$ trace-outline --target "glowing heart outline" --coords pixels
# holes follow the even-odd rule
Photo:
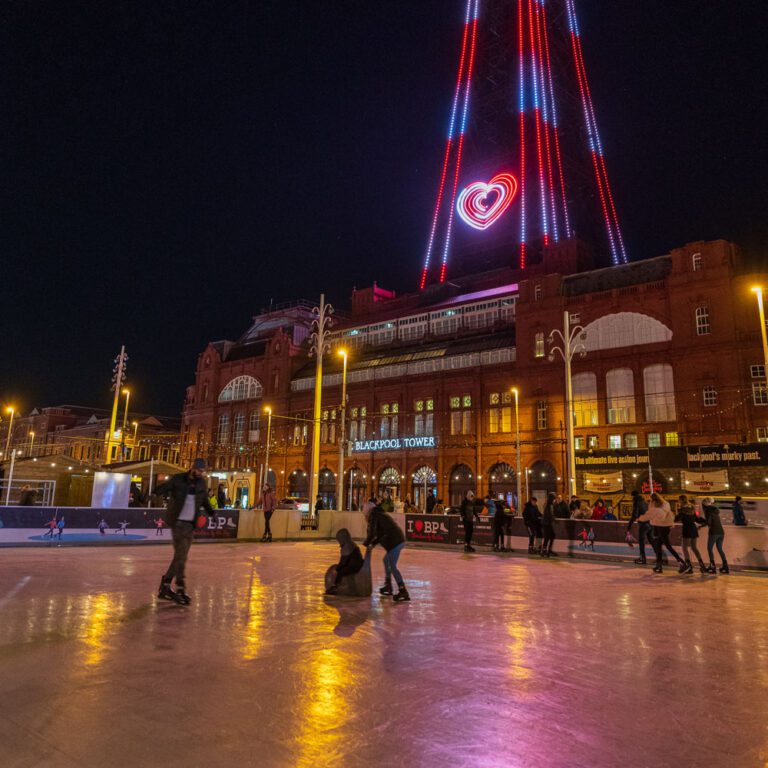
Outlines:
[[[497,221],[507,209],[513,200],[518,190],[518,183],[515,177],[510,173],[502,172],[495,176],[488,182],[477,181],[470,184],[461,192],[458,198],[456,208],[459,215],[465,223],[478,230],[485,230]],[[485,201],[490,193],[495,191],[498,195],[496,201],[490,206],[485,205]]]

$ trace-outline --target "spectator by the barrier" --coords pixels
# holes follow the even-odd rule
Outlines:
[[[208,493],[208,499],[212,509],[218,509],[218,499],[213,489],[210,489]]]
[[[476,510],[474,500],[474,492],[470,490],[466,494],[465,498],[461,501],[460,512],[465,534],[465,552],[474,552],[475,550],[472,546],[472,542],[474,527],[474,519],[480,520],[479,516]]]
[[[733,505],[733,524],[737,526],[746,526],[747,522],[741,496],[736,496]]]
[[[554,511],[554,516],[559,519],[568,519],[570,516],[570,511],[569,504],[564,500],[562,495],[558,493],[555,498]]]
[[[593,506],[591,518],[594,520],[600,520],[604,519],[606,509],[604,501],[602,498],[598,498],[594,506]]]
[[[261,497],[257,503],[257,506],[262,506],[264,517],[264,532],[261,541],[268,543],[272,541],[271,523],[270,522],[276,506],[276,497],[271,487],[268,483],[263,486]]]
[[[435,504],[432,511],[433,514],[446,514],[446,509],[444,503],[442,499],[438,499]]]
[[[541,519],[541,527],[543,536],[543,540],[541,552],[541,557],[550,558],[553,554],[553,545],[556,537],[554,528],[555,518],[555,494],[549,493]]]
[[[614,509],[611,502],[609,500],[606,505],[606,510],[602,520],[607,521],[616,521],[617,519],[614,513]]]
[[[489,514],[492,518],[493,542],[492,550],[500,552],[504,551],[504,532],[506,524],[506,516],[502,499],[494,500],[489,493],[484,501]]]
[[[227,499],[225,487],[223,483],[219,483],[217,490],[217,507],[221,509],[227,506]]]
[[[436,506],[436,498],[434,493],[430,491],[426,498],[426,503],[425,510],[427,514],[431,514]]]
[[[642,521],[648,521],[652,524],[654,537],[653,543],[656,556],[656,563],[653,570],[657,573],[662,573],[662,548],[666,548],[680,564],[684,562],[682,558],[673,547],[670,540],[670,534],[675,518],[670,506],[658,493],[652,493],[647,512],[638,519]]]
[[[719,570],[721,574],[727,574],[730,572],[723,546],[724,536],[724,531],[720,517],[720,512],[715,504],[715,500],[711,496],[702,500],[702,506],[704,514],[704,520],[702,524],[708,526],[708,533],[707,546],[709,558],[709,565],[708,572],[713,574],[717,572],[714,557],[714,549],[716,545],[722,561],[722,564]]]
[[[18,505],[21,506],[34,506],[36,502],[37,492],[36,490],[31,488],[28,484],[24,484],[21,489]]]
[[[639,556],[634,562],[639,565],[645,565],[647,561],[645,549],[646,542],[653,547],[653,535],[651,523],[646,521],[638,522],[638,538]],[[641,516],[647,512],[648,506],[642,495],[636,489],[631,492],[632,498],[632,510],[630,519],[627,526],[627,530],[629,533],[634,522],[639,520]]]
[[[577,517],[576,513],[580,510],[581,503],[577,496],[573,495],[570,497],[569,510],[569,517],[573,518]]]
[[[680,565],[679,573],[693,574],[693,567],[689,554],[689,548],[696,557],[701,573],[707,573],[707,568],[703,561],[697,546],[698,528],[694,506],[689,500],[685,494],[678,497],[680,503],[675,520],[681,522],[682,526],[682,543],[683,555],[685,562]]]
[[[529,535],[528,554],[535,554],[541,552],[542,529],[541,528],[541,514],[538,508],[536,497],[531,497],[525,505],[523,512],[523,520]]]

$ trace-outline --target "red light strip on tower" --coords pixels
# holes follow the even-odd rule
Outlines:
[[[419,289],[424,289],[426,283],[440,211],[443,199],[449,161],[452,148],[458,102],[463,77],[469,31],[470,14],[473,0],[467,0],[464,29],[463,34],[460,59],[457,76],[457,80],[453,98],[449,128],[439,186],[433,219],[430,231],[424,266]]]
[[[535,38],[533,24],[533,11],[532,0],[528,0],[528,21],[531,52],[531,62],[534,103],[534,110],[536,137],[538,165],[540,199],[541,205],[542,225],[544,244],[547,245],[549,241],[549,233],[545,187],[541,134],[542,130],[538,88],[538,71],[536,57]]]
[[[474,9],[471,33],[470,52],[466,78],[459,140],[457,150],[454,180],[444,247],[439,279],[440,283],[444,282],[447,274],[447,260],[450,247],[456,200],[467,121],[469,101],[476,48],[479,6],[479,0],[474,0]]]
[[[544,61],[541,28],[540,0],[535,0],[535,18],[538,68],[543,107],[544,121],[544,140],[547,176],[548,180],[553,238],[556,243],[559,239],[553,172],[552,154],[550,144],[550,110],[548,92],[545,84],[544,71]]]
[[[521,211],[520,242],[520,268],[524,269],[526,265],[526,223],[525,192],[525,177],[526,173],[525,162],[526,158],[525,147],[525,71],[524,62],[525,58],[523,24],[523,0],[518,0],[518,35],[519,57],[519,104],[520,158],[520,189]]]
[[[554,94],[553,82],[549,48],[548,31],[546,15],[546,6],[544,0],[541,0],[541,4],[542,24],[544,32],[545,54],[548,77],[549,95],[551,102],[552,124],[552,130],[554,138],[555,152],[562,199],[564,221],[566,233],[566,237],[571,237],[570,225],[568,212],[567,199],[565,184],[565,178],[563,172],[559,138],[556,105]]]

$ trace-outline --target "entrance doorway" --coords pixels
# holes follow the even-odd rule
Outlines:
[[[488,474],[489,486],[489,492],[495,500],[500,494],[509,506],[514,509],[518,508],[516,503],[517,483],[517,476],[513,468],[508,464],[504,462],[498,462],[491,467]]]
[[[336,478],[335,473],[325,466],[319,471],[318,494],[321,497],[324,509],[336,509]],[[316,499],[312,499],[310,501],[313,510]]]
[[[427,498],[431,495],[435,498],[437,486],[437,479],[435,471],[429,466],[423,465],[415,470],[413,474],[413,486],[412,499],[415,506],[422,512],[426,512],[426,506]]]
[[[391,498],[393,502],[400,497],[400,489],[401,479],[398,470],[392,467],[386,467],[380,472],[378,482],[378,492],[379,496]]]
[[[465,497],[467,492],[471,490],[476,493],[476,482],[470,467],[465,464],[460,464],[454,466],[450,473],[449,486],[449,504],[454,507],[459,506]]]

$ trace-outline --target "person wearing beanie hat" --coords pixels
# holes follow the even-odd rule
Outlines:
[[[162,577],[158,593],[158,599],[171,600],[182,605],[190,605],[191,599],[186,592],[185,579],[185,567],[194,534],[196,515],[203,508],[209,516],[215,514],[208,499],[206,483],[203,474],[206,468],[205,459],[195,458],[189,471],[175,474],[166,482],[157,487],[156,493],[167,497],[167,504],[164,517],[167,525],[171,529],[174,552],[173,558],[166,572]],[[176,591],[171,587],[175,579]]]

